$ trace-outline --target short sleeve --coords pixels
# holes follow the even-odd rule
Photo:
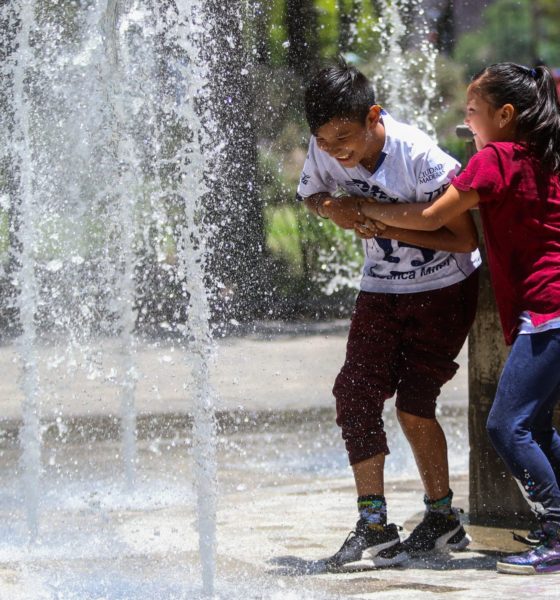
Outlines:
[[[429,201],[434,199],[441,195],[445,190],[459,171],[460,163],[441,149],[436,144],[432,144],[417,160],[415,166],[415,172],[417,184],[417,198],[420,200]]]
[[[330,193],[334,193],[337,188],[336,184],[333,178],[329,175],[324,166],[314,136],[310,141],[307,157],[301,175],[296,196],[297,200],[302,200],[314,194],[325,192]]]
[[[498,149],[490,143],[474,155],[470,160],[463,172],[458,175],[453,181],[453,186],[462,191],[468,191],[472,189],[478,192],[481,202],[486,202],[499,199],[501,198],[506,188],[504,163]]]

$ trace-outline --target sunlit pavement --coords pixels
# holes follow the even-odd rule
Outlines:
[[[494,567],[499,552],[523,550],[507,530],[465,526],[474,539],[469,551],[415,560],[399,568],[371,569],[365,560],[341,574],[323,573],[320,560],[337,550],[356,521],[354,486],[333,416],[330,387],[344,355],[345,322],[328,326],[284,328],[282,336],[262,328],[247,337],[230,337],[219,344],[214,379],[222,429],[218,443],[216,598],[230,599],[415,598],[557,598],[560,576],[525,577],[496,574]],[[190,409],[190,393],[182,387],[188,379],[188,358],[172,346],[143,344],[137,352],[141,376],[137,388],[137,404],[144,426],[138,448],[136,483],[131,490],[125,485],[116,427],[108,426],[118,414],[118,396],[113,379],[105,377],[113,360],[118,365],[118,349],[106,342],[98,374],[86,373],[82,379],[62,376],[59,367],[43,367],[45,438],[39,538],[29,544],[20,490],[17,447],[10,433],[17,423],[21,398],[15,379],[14,349],[8,345],[0,350],[5,435],[0,453],[4,483],[0,494],[0,600],[165,600],[201,598],[201,582],[192,469],[192,439],[183,414]],[[385,417],[392,452],[387,462],[389,518],[409,532],[421,517],[423,491],[416,478],[414,464],[388,404]],[[456,504],[468,512],[467,489],[468,443],[466,429],[466,354],[461,353],[459,374],[442,392],[440,417],[448,436]],[[45,362],[56,354],[45,350]]]

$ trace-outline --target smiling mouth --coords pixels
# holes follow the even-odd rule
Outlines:
[[[352,153],[347,153],[349,154],[341,155],[337,155],[335,158],[340,161],[346,161],[350,159],[352,155]]]

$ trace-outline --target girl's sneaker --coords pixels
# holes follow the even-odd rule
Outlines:
[[[542,525],[544,538],[539,545],[523,553],[509,556],[502,558],[497,564],[497,571],[503,573],[529,575],[553,573],[560,572],[560,528],[555,524],[550,525],[546,523]]]

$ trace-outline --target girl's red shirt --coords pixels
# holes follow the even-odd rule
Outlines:
[[[545,172],[537,159],[530,154],[525,146],[510,142],[490,143],[472,157],[464,171],[453,180],[453,186],[462,191],[476,190],[480,197],[479,205],[490,271],[506,343],[511,345],[516,337],[521,313],[527,310],[535,327],[555,317],[560,317],[560,175]]]

